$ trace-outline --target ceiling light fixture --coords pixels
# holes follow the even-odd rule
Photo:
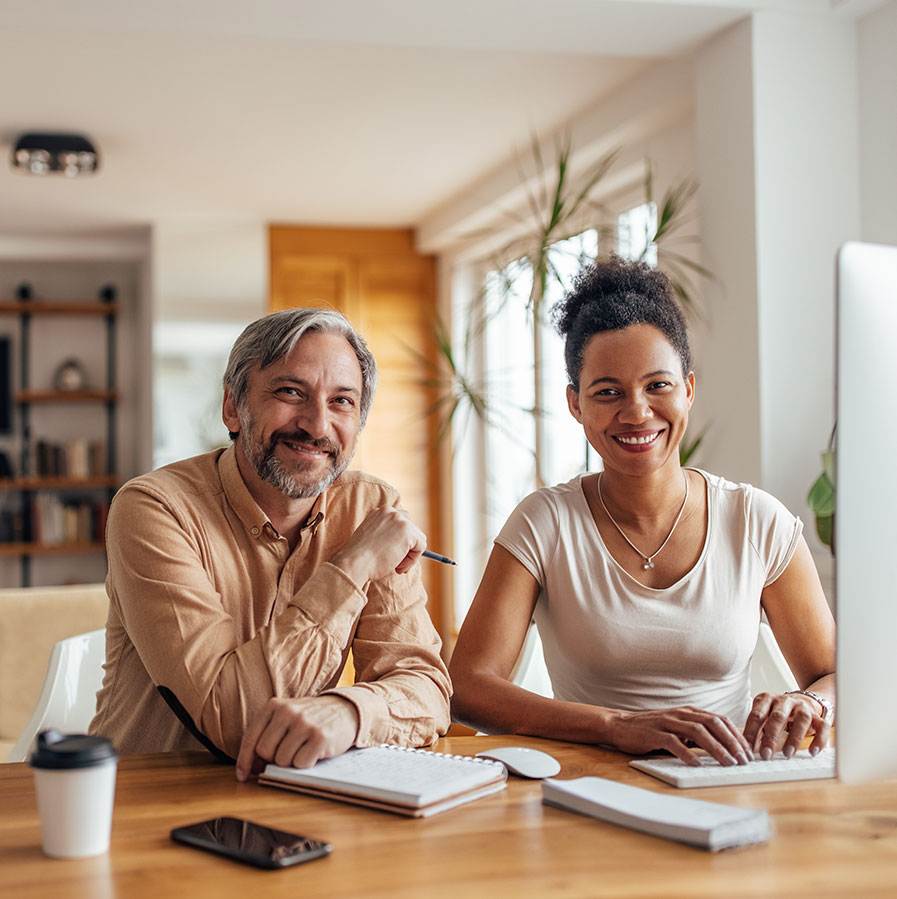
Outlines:
[[[99,168],[99,157],[97,151],[88,139],[80,135],[64,134],[28,133],[22,135],[15,144],[11,160],[13,168],[27,174],[40,175],[60,173],[70,177],[94,173]]]

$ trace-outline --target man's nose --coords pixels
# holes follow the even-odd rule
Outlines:
[[[318,439],[329,435],[329,416],[326,401],[310,399],[297,410],[296,421],[297,425],[307,432],[314,438]]]

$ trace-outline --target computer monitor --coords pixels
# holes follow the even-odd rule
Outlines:
[[[837,285],[836,406],[837,423],[835,557],[837,636],[837,766],[839,779],[851,783],[897,776],[897,247],[850,242],[838,251],[836,279]]]

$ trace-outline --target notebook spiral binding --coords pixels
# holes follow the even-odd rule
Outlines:
[[[426,755],[441,758],[462,760],[473,763],[504,767],[502,763],[494,760],[475,756],[461,755],[437,752],[424,749],[400,746],[392,744],[379,744],[380,748],[409,753]]]

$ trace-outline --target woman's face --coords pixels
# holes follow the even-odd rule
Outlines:
[[[678,448],[688,424],[688,414],[694,398],[694,374],[683,376],[680,357],[664,334],[652,325],[638,324],[621,330],[597,333],[585,346],[578,393],[568,386],[567,395],[570,411],[583,426],[588,441],[604,461],[606,467],[632,474],[654,472],[668,464],[678,464]]]

